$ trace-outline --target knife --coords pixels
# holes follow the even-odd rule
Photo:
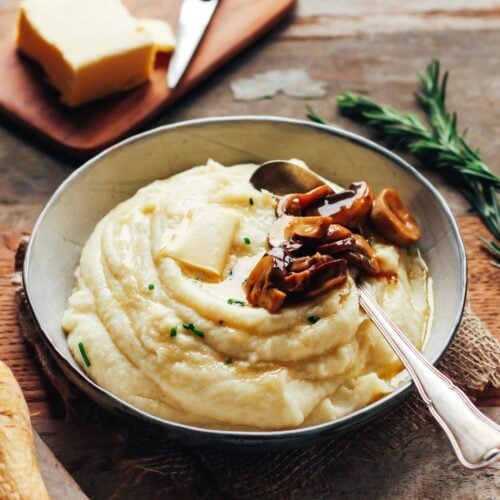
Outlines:
[[[176,87],[188,66],[202,38],[220,0],[183,0],[180,11],[179,24],[177,32],[177,41],[176,48],[168,68],[167,81],[168,86],[172,89]]]

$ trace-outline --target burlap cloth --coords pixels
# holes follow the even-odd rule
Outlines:
[[[111,415],[91,401],[67,380],[51,356],[33,320],[18,278],[17,281],[18,316],[23,335],[34,347],[41,366],[63,400],[67,419],[116,430],[118,426],[124,438],[120,457],[115,457],[117,466],[123,475],[123,488],[113,496],[120,499],[132,482],[135,488],[152,473],[161,476],[161,487],[157,496],[224,498],[273,498],[310,497],[321,492],[335,491],[335,477],[328,473],[335,463],[353,454],[360,460],[379,460],[384,454],[409,442],[413,433],[424,426],[436,425],[418,396],[414,392],[400,405],[376,421],[343,435],[306,448],[256,454],[222,452],[191,448],[167,439],[158,432],[145,429]],[[454,340],[439,364],[439,368],[470,396],[488,387],[500,388],[500,345],[484,327],[478,318],[466,307],[459,329]],[[26,243],[25,239],[20,245],[16,258],[16,271],[20,270]]]

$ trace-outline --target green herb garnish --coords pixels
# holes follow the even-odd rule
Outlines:
[[[227,357],[225,360],[225,364],[232,364],[233,361],[232,357]]]
[[[307,113],[307,117],[311,120],[318,123],[326,125],[331,125],[331,123],[330,123],[325,120],[319,115],[316,112],[310,105],[306,105]]]
[[[307,318],[307,319],[310,324],[314,324],[320,320],[321,318],[319,316],[315,315],[312,315]]]
[[[495,267],[500,268],[500,245],[499,245],[492,241],[489,241],[485,238],[481,236],[478,237],[482,243],[484,247],[484,248],[496,259],[489,262]]]
[[[389,106],[378,103],[366,97],[348,92],[344,92],[337,96],[337,104],[341,113],[372,126],[390,144],[408,151],[427,166],[432,166],[453,183],[474,208],[488,229],[496,239],[500,239],[500,215],[498,197],[500,186],[500,178],[488,169],[479,156],[479,151],[468,145],[465,138],[466,132],[461,133],[457,132],[457,115],[447,110],[445,98],[448,75],[447,71],[441,79],[439,61],[433,60],[419,76],[422,90],[416,94],[416,99],[427,115],[430,126],[421,121],[415,114],[403,113]],[[327,123],[309,107],[308,118],[321,123]]]
[[[187,323],[189,324],[184,324],[182,325],[184,329],[185,329],[192,332],[195,335],[202,338],[204,337],[204,332],[203,332],[195,327],[192,323]]]
[[[243,240],[246,245],[250,245],[251,243],[251,242],[250,238],[246,237],[244,237]]]
[[[173,326],[170,331],[170,337],[175,337],[177,334],[177,326]]]
[[[227,303],[233,305],[233,304],[236,305],[242,306],[242,307],[246,305],[247,304],[243,301],[230,298],[227,301]]]
[[[91,365],[91,363],[88,357],[83,344],[81,341],[79,344],[78,342],[78,346],[80,353],[85,365],[88,367],[92,366]]]
[[[196,328],[193,328],[192,330],[193,334],[199,337],[203,338],[205,333],[200,330]]]
[[[155,286],[154,284],[150,284],[149,283],[148,288],[150,291],[154,290]]]
[[[254,201],[252,197],[249,198],[249,203],[250,205],[254,205]]]

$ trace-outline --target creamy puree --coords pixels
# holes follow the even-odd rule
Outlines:
[[[400,362],[358,305],[358,293],[351,275],[345,285],[308,302],[284,306],[277,314],[236,302],[247,301],[241,284],[266,248],[267,233],[275,217],[275,201],[270,193],[255,190],[248,181],[256,166],[251,164],[225,167],[211,160],[206,166],[197,167],[147,186],[109,212],[98,224],[83,249],[75,286],[62,322],[71,352],[86,373],[103,388],[148,413],[177,422],[211,428],[261,430],[289,429],[334,420],[371,402],[394,389],[392,379],[402,368]],[[371,242],[386,272],[397,272],[397,281],[369,278],[368,283],[376,299],[416,347],[421,349],[429,315],[428,280],[424,264],[415,252],[401,249],[381,241]],[[205,210],[214,217],[219,211],[234,222],[221,276],[187,265],[172,257],[189,219]],[[207,256],[224,234],[210,234],[210,223],[192,246]],[[91,365],[87,367],[81,352],[82,345]],[[182,325],[193,325],[202,338]],[[320,319],[311,324],[312,315]]]

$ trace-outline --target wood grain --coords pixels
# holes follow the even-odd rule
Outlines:
[[[299,22],[291,24],[284,35],[291,38],[339,38],[349,36],[358,36],[365,33],[381,34],[409,33],[414,32],[491,30],[500,28],[500,6],[498,0],[433,0],[425,0],[417,2],[402,2],[398,0],[376,0],[372,2],[363,1],[340,0],[333,2],[326,2],[322,0],[309,0],[299,4],[298,14],[300,18]]]
[[[15,22],[16,4],[11,4],[0,9],[0,31],[3,35],[0,45],[0,111],[32,131],[38,137],[78,157],[89,157],[133,131],[164,109],[171,105],[281,20],[293,8],[294,0],[230,0],[221,3],[183,79],[174,90],[168,89],[165,80],[169,57],[157,57],[154,72],[149,81],[133,90],[72,109],[58,102],[57,93],[47,84],[40,68],[16,52],[12,37],[12,33]],[[167,20],[176,29],[181,0],[148,2],[129,0],[131,12],[141,16],[152,16]]]

